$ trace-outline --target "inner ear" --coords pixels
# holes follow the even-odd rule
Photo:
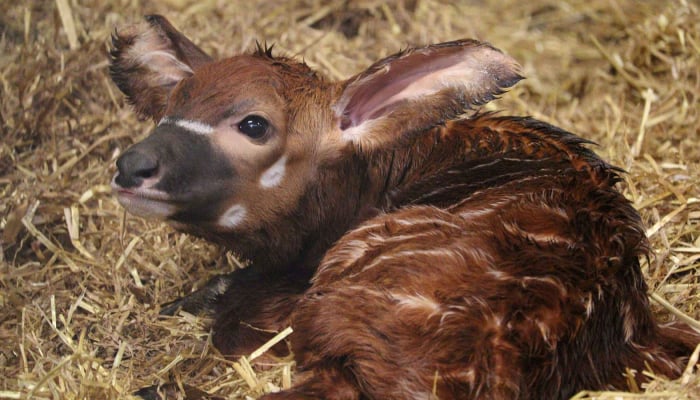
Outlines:
[[[409,100],[431,95],[445,88],[461,85],[469,86],[477,82],[475,70],[478,66],[473,58],[466,58],[458,52],[459,48],[450,48],[438,57],[433,56],[432,52],[416,52],[412,54],[408,51],[400,54],[394,59],[388,59],[383,61],[377,66],[372,67],[353,83],[349,89],[350,95],[346,104],[342,129],[358,125],[360,122],[375,118],[380,115],[387,113],[387,108],[404,100]],[[492,99],[498,92],[498,88],[489,92],[489,99],[483,99],[475,98],[472,105],[482,104]],[[472,92],[478,91],[478,88],[471,88]]]
[[[169,43],[168,50],[172,52],[176,59],[186,65],[193,69],[203,64],[211,62],[212,58],[197,46],[188,38],[180,32],[165,18],[159,15],[149,15],[144,17],[147,23],[161,36],[161,40]],[[163,40],[167,37],[167,41]]]
[[[334,109],[344,136],[354,141],[379,144],[393,139],[381,135],[394,135],[428,128],[488,102],[521,79],[518,65],[513,59],[487,44],[472,40],[462,40],[433,45],[422,48],[406,50],[375,63],[364,72],[346,82],[343,92]]]
[[[156,121],[162,117],[171,90],[180,81],[193,74],[196,68],[213,60],[208,55],[172,26],[168,20],[161,16],[153,15],[145,17],[144,23],[120,29],[112,37],[111,61],[110,72],[113,80],[141,116],[149,117]]]

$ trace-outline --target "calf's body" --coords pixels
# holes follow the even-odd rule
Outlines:
[[[619,172],[587,149],[583,139],[531,118],[505,117],[473,111],[519,80],[517,63],[489,45],[467,40],[407,50],[380,61],[346,82],[328,82],[303,64],[271,55],[268,49],[215,62],[162,18],[154,15],[144,24],[122,30],[114,38],[112,76],[139,112],[159,123],[151,136],[122,154],[113,185],[121,203],[135,214],[163,218],[177,228],[224,244],[252,262],[248,268],[217,278],[198,291],[165,307],[164,311],[210,312],[214,317],[214,344],[231,357],[248,353],[270,337],[266,333],[292,325],[291,345],[300,370],[293,388],[268,398],[319,399],[363,399],[566,398],[583,389],[625,388],[625,368],[636,370],[638,381],[645,366],[670,377],[677,376],[699,336],[683,325],[657,326],[651,315],[638,259],[648,251],[639,215],[615,188]]]

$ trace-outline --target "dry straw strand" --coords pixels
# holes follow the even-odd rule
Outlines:
[[[298,57],[334,80],[350,77],[380,58],[407,46],[470,37],[488,41],[518,59],[527,78],[487,109],[515,115],[534,115],[599,143],[594,150],[627,171],[620,187],[642,213],[655,257],[645,268],[659,320],[685,320],[695,327],[700,319],[700,15],[696,1],[639,2],[634,0],[443,2],[437,0],[345,1],[217,1],[171,0],[151,3],[85,0],[0,2],[0,237],[0,398],[83,399],[121,399],[139,388],[171,380],[226,398],[239,399],[292,385],[294,364],[290,359],[271,360],[262,349],[236,362],[224,359],[211,346],[207,320],[183,313],[175,317],[158,317],[158,306],[201,287],[214,274],[232,271],[246,264],[221,248],[176,232],[160,223],[128,217],[109,193],[115,158],[152,129],[152,123],[137,120],[108,76],[107,42],[115,26],[136,21],[145,13],[162,13],[198,44],[217,57],[252,48],[255,41],[275,43],[278,53]],[[580,392],[577,399],[700,399],[697,349],[681,379],[673,381],[647,373],[651,380],[636,392]],[[277,340],[290,340],[285,330]]]

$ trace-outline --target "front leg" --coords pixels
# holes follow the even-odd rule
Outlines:
[[[170,302],[161,305],[160,315],[173,316],[180,310],[196,315],[204,315],[210,317],[215,317],[217,306],[221,300],[222,296],[235,280],[238,270],[230,273],[216,276],[210,279],[204,286],[189,294]],[[211,396],[197,388],[187,385],[180,387],[175,383],[170,382],[160,385],[155,385],[142,388],[133,393],[133,397],[148,400],[182,399],[189,400],[223,400],[219,397]]]
[[[235,279],[228,279],[226,291],[217,298],[214,311],[213,344],[224,355],[234,357],[246,355],[252,352],[290,325],[290,317],[299,299],[310,285],[310,275],[290,267],[286,272],[276,274],[272,277],[265,274],[259,274],[252,267],[235,273]],[[288,355],[289,350],[285,343],[281,342],[268,351],[268,354],[280,357]]]
[[[180,310],[196,315],[214,316],[216,309],[221,297],[227,290],[235,280],[239,271],[235,271],[228,274],[219,275],[212,278],[201,288],[191,293],[171,302],[166,303],[161,306],[160,315],[173,316]]]
[[[297,271],[280,273],[273,276],[261,273],[254,266],[227,274],[216,276],[207,282],[203,287],[188,295],[162,306],[160,315],[173,315],[181,310],[194,314],[204,314],[214,319],[213,345],[223,354],[231,358],[248,355],[289,325],[289,318],[298,300],[309,286],[310,274]],[[161,386],[157,385],[140,389],[133,396],[147,400],[162,400],[172,398],[180,398],[190,400],[217,399],[193,387],[185,385],[184,392],[172,382]],[[290,354],[287,343],[281,342],[268,351],[267,356],[280,357]],[[257,360],[266,360],[266,356]]]
[[[205,315],[214,319],[213,343],[222,354],[233,357],[245,355],[256,349],[289,325],[289,317],[298,299],[309,286],[310,274],[289,267],[290,272],[279,273],[273,277],[260,272],[254,266],[226,274],[213,277],[201,288],[183,297],[163,305],[160,312],[161,315],[174,315],[180,310],[197,315]],[[281,355],[288,353],[288,349],[282,343],[272,349],[272,354]]]

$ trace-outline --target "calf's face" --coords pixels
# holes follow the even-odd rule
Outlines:
[[[213,233],[249,233],[271,225],[283,224],[299,205],[300,199],[316,182],[321,169],[332,170],[332,166],[356,155],[363,156],[401,145],[408,138],[488,101],[519,79],[517,63],[489,45],[467,40],[452,42],[404,51],[380,61],[349,80],[335,83],[324,80],[304,64],[272,56],[269,50],[259,48],[256,53],[214,61],[161,17],[149,16],[145,23],[121,30],[113,38],[111,74],[115,82],[141,115],[152,119],[157,125],[149,137],[128,149],[117,161],[118,171],[112,183],[121,205],[134,214],[167,220],[177,227]],[[319,191],[337,191],[341,188],[313,188],[320,194],[303,198],[328,198]],[[352,194],[338,193],[335,198],[350,198]]]
[[[233,230],[245,226],[249,228],[261,219],[260,213],[275,212],[270,197],[276,198],[278,203],[294,202],[302,187],[301,176],[308,167],[308,160],[287,143],[300,138],[291,136],[288,127],[289,102],[281,89],[286,84],[267,59],[246,55],[198,66],[191,75],[178,81],[170,93],[154,131],[148,138],[127,150],[117,161],[118,170],[113,182],[120,202],[130,211],[138,215],[162,218],[182,224],[196,224],[211,230]]]

